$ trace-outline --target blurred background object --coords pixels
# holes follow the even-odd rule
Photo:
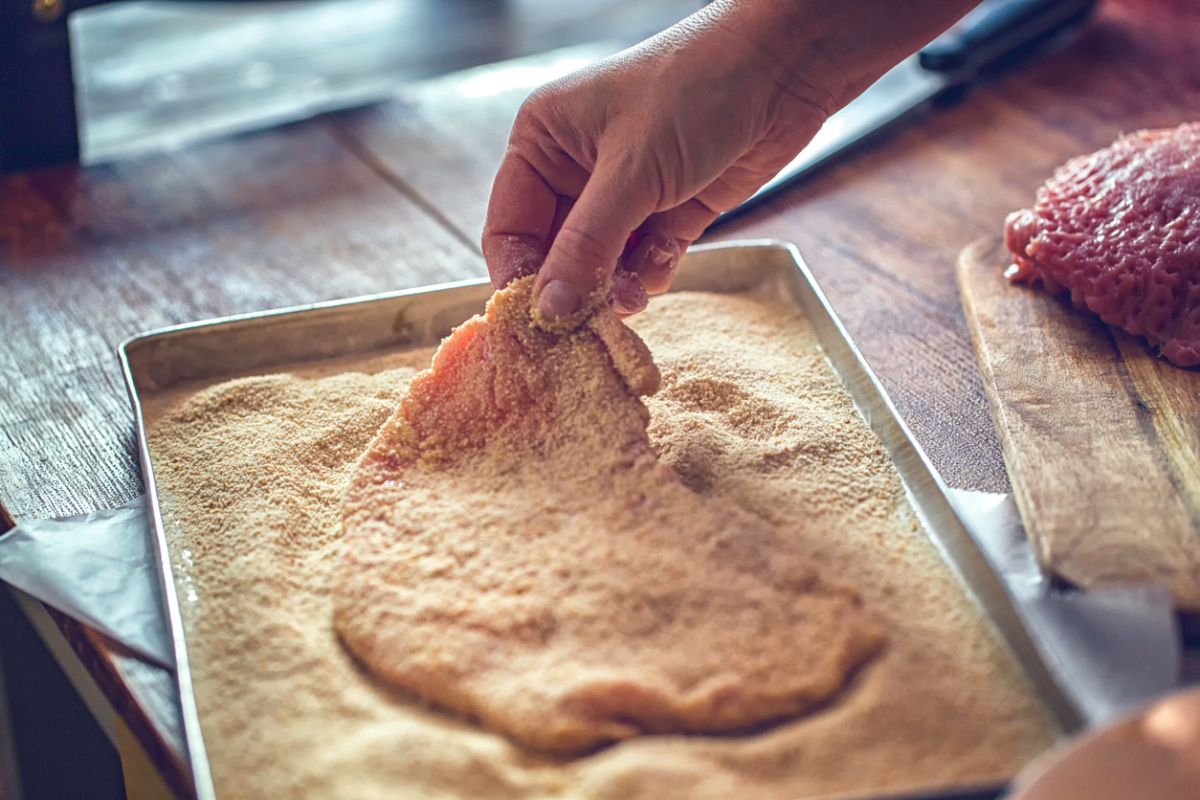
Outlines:
[[[698,9],[700,0],[577,0],[567,3],[550,0],[230,0],[224,3],[193,0],[6,0],[0,4],[0,171],[78,160],[87,164],[182,146],[211,136],[252,130],[325,112],[385,100],[402,84],[455,70],[598,40],[612,41],[614,49],[636,42]],[[527,76],[534,85],[555,75]],[[560,72],[578,67],[567,59]]]
[[[1189,800],[1200,797],[1200,688],[1174,694],[1153,704],[1143,711],[1124,720],[1074,740],[1035,762],[1016,782],[1012,800]]]

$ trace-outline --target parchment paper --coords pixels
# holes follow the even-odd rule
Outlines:
[[[1092,726],[1103,723],[1177,687],[1180,679],[1182,645],[1169,590],[1159,587],[1135,587],[1084,592],[1054,587],[1039,569],[1011,495],[949,489],[950,502],[997,572],[1003,577],[1038,648],[1052,673],[1065,679],[1059,681]]]
[[[163,611],[150,527],[142,495],[124,506],[56,520],[26,521],[0,537],[0,579],[99,631],[155,664],[173,668],[174,659]]]

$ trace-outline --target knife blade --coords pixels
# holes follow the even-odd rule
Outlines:
[[[1060,42],[1084,23],[1096,4],[1096,0],[985,0],[943,35],[890,70],[855,99],[831,116],[799,155],[741,205],[719,216],[718,223],[753,207],[787,185],[907,115],[962,95],[970,86],[1011,65]]]

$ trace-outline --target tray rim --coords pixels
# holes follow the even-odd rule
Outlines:
[[[124,339],[116,350],[134,414],[138,456],[152,529],[157,570],[175,661],[175,681],[180,697],[184,752],[194,795],[201,800],[217,799],[198,714],[181,612],[149,446],[141,390],[135,378],[130,351],[148,343],[216,327],[305,314],[489,284],[486,276],[424,285],[397,290],[216,317],[147,330]],[[966,541],[974,542],[948,499],[948,487],[893,404],[892,399],[855,343],[794,243],[774,238],[752,238],[702,244],[690,247],[687,255],[728,250],[764,249],[785,253],[815,299],[892,422],[936,490],[935,494]],[[1013,613],[1037,660],[1035,666],[1042,671],[1058,696],[1047,699],[1035,684],[1035,692],[1064,734],[1083,728],[1083,716],[1041,656],[1006,584],[980,550],[978,554]],[[906,481],[902,480],[910,504],[939,553],[1013,655],[1033,685],[1030,666],[994,619],[942,541],[928,531],[929,525]],[[974,799],[994,790],[997,797],[1005,785],[975,784],[919,796],[952,800],[966,790]],[[906,800],[917,796],[903,790],[881,794],[848,794],[824,795],[831,800]],[[852,397],[859,415],[866,417],[842,372],[825,353],[840,381]]]

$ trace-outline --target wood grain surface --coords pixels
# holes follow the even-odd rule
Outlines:
[[[1153,582],[1169,586],[1179,607],[1200,612],[1200,371],[1179,369],[1158,358],[1146,344],[1037,289],[1010,285],[1001,273],[1012,260],[997,236],[979,242],[963,250],[958,270],[964,304],[1017,504],[1040,562],[1048,570],[1082,588]]]
[[[101,168],[63,168],[0,178],[0,500],[18,520],[79,512],[123,503],[139,490],[130,413],[113,350],[120,340],[142,329],[194,319],[484,274],[477,239],[495,164],[526,86],[484,91],[461,76],[404,91],[386,105]],[[1196,4],[1174,0],[1110,0],[1084,35],[1061,51],[978,89],[957,106],[911,121],[746,216],[713,230],[709,240],[768,236],[797,242],[832,303],[938,469],[952,486],[1005,491],[1007,479],[962,312],[953,272],[958,250],[981,236],[999,232],[1005,213],[1028,202],[1036,186],[1065,158],[1100,147],[1124,129],[1175,124],[1200,112],[1200,19]],[[170,675],[125,656],[66,622],[62,625],[126,717],[148,751],[175,753],[163,769],[178,769],[179,738],[171,724]]]

